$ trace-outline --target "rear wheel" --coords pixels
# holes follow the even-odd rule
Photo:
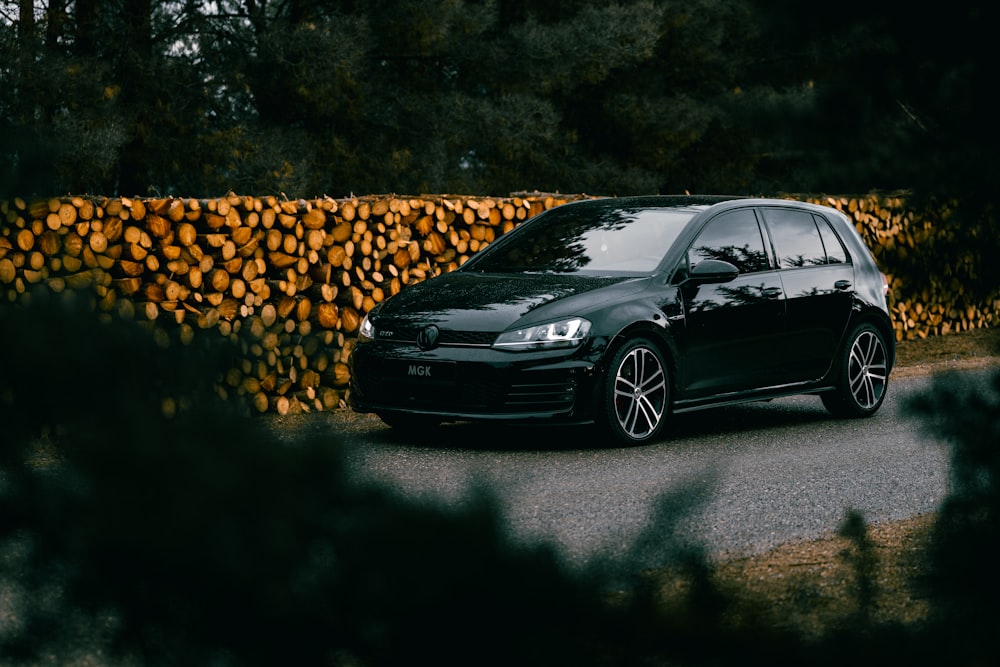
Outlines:
[[[837,389],[821,395],[824,405],[830,413],[842,417],[865,417],[873,415],[883,402],[888,387],[888,353],[884,338],[876,327],[866,323],[857,327],[848,338],[845,347],[839,352]]]
[[[600,420],[605,429],[619,444],[630,445],[642,444],[655,438],[662,431],[668,406],[669,394],[668,371],[663,355],[652,342],[644,338],[636,338],[623,345],[613,356],[607,373],[602,382],[599,409]]]

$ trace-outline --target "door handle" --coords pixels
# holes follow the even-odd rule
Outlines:
[[[782,293],[782,289],[778,287],[766,287],[762,289],[762,293],[765,298],[771,299],[775,299],[780,297]]]
[[[848,290],[851,286],[851,282],[847,280],[839,280],[834,283],[834,288],[840,291],[844,291]]]

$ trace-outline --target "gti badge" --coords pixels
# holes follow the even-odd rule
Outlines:
[[[417,336],[417,341],[418,347],[423,350],[429,350],[434,348],[437,344],[440,332],[437,326],[433,325],[429,325],[420,331]]]

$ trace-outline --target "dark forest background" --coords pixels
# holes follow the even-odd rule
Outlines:
[[[792,0],[626,0],[612,4],[601,0],[189,0],[0,0],[0,197],[66,194],[216,196],[230,192],[307,197],[396,192],[501,195],[527,190],[613,195],[684,192],[754,194],[785,192],[867,193],[873,190],[908,190],[918,195],[960,199],[979,212],[997,184],[998,131],[987,100],[997,79],[991,51],[997,10],[987,2],[956,0],[946,5],[849,0],[822,8]]]

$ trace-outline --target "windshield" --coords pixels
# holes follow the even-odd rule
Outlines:
[[[512,231],[497,244],[489,248],[467,268],[482,272],[631,273],[650,273],[656,268],[687,222],[705,206],[661,207],[641,207],[579,206],[570,204],[549,211],[543,216]]]

